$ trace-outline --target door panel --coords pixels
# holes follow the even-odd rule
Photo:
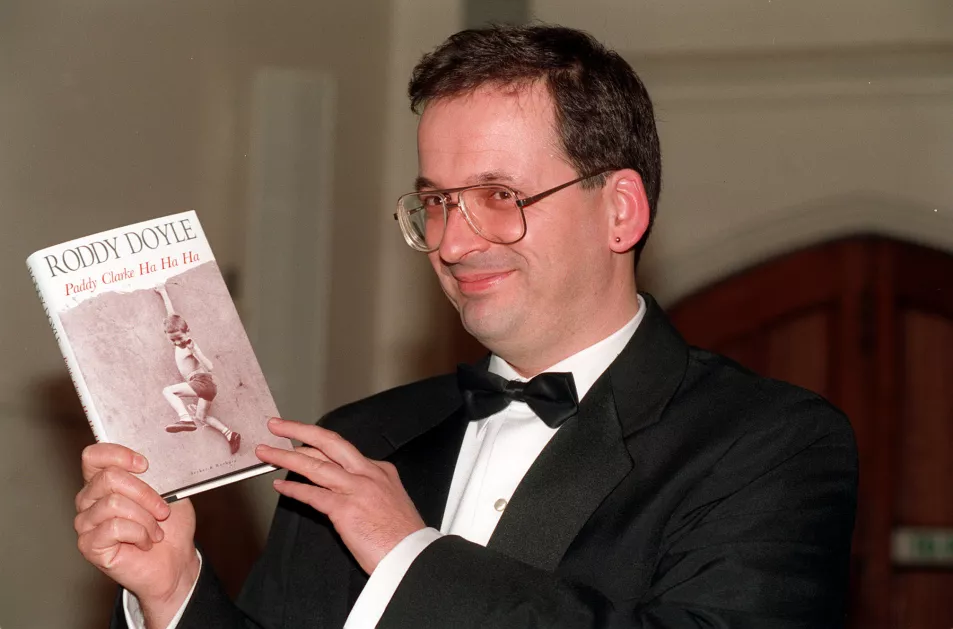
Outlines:
[[[953,439],[953,322],[941,316],[917,310],[908,310],[900,313],[903,379],[898,450],[897,491],[895,497],[895,517],[897,526],[953,528],[953,501],[948,480],[953,479],[953,459],[950,452]],[[949,627],[953,621],[953,571],[934,568],[900,568],[894,573],[892,597],[898,627]]]
[[[766,373],[770,373],[772,377],[787,381],[825,395],[829,395],[828,344],[828,333],[830,325],[830,313],[823,309],[816,309],[778,325],[768,331],[768,345]]]
[[[829,394],[830,385],[829,376],[828,336],[831,323],[831,314],[827,309],[817,308],[801,314],[780,319],[777,323],[766,325],[760,330],[709,348],[722,354],[759,373],[790,382],[825,395]]]

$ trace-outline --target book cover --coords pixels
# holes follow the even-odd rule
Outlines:
[[[290,449],[292,443],[267,431],[267,418],[279,415],[266,382],[194,210],[113,229],[37,251],[26,262],[96,440],[122,444],[145,455],[151,464],[141,477],[169,501],[275,469],[256,458],[253,448],[259,443]]]

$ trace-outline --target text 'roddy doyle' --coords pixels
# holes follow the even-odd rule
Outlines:
[[[138,254],[144,250],[155,250],[161,247],[181,243],[197,238],[190,220],[186,218],[178,221],[149,226],[137,231],[129,231],[120,235],[70,247],[56,253],[45,255],[44,259],[47,263],[52,277],[72,272],[122,257],[120,250],[132,255]]]

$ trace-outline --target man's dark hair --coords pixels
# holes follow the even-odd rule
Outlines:
[[[556,130],[566,155],[580,176],[609,169],[632,168],[641,174],[650,206],[649,230],[654,222],[661,183],[661,156],[651,101],[644,86],[629,64],[617,53],[607,49],[587,33],[564,27],[541,25],[517,26],[496,25],[485,28],[465,30],[451,36],[440,46],[423,57],[413,71],[408,90],[413,111],[419,115],[429,101],[471,93],[485,85],[515,86],[544,80],[555,104]],[[648,236],[648,230],[634,249],[637,263]],[[589,188],[605,185],[605,176],[586,182]]]

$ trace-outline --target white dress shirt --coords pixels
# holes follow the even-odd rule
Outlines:
[[[500,412],[468,425],[457,461],[440,530],[424,528],[406,537],[385,556],[374,570],[347,618],[345,629],[368,629],[376,626],[410,565],[427,546],[444,535],[457,535],[477,544],[486,545],[521,480],[557,430],[549,427],[523,402],[512,402]],[[645,313],[645,302],[638,296],[639,308],[634,318],[610,336],[545,370],[549,372],[571,372],[580,401],[632,338]],[[489,371],[510,380],[528,381],[502,359],[494,355],[490,358]],[[143,629],[137,600],[126,592],[123,598],[127,622],[131,628]],[[187,603],[188,598],[168,628],[175,629]]]

